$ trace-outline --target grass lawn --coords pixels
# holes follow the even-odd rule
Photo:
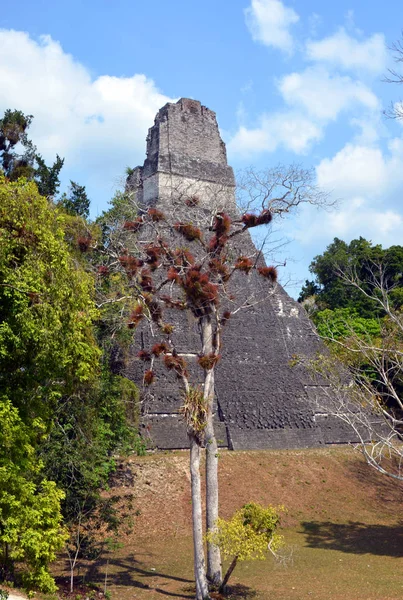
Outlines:
[[[272,560],[240,563],[232,576],[232,599],[246,598],[286,600],[400,600],[403,596],[403,523],[401,518],[403,485],[372,471],[354,451],[348,448],[325,448],[320,450],[288,451],[223,452],[220,461],[220,500],[222,517],[227,517],[247,501],[286,506],[288,512],[283,517],[283,532],[286,544],[286,564],[279,564]],[[125,462],[110,493],[123,495],[133,491],[133,527],[120,533],[121,547],[90,565],[81,562],[78,583],[84,578],[103,589],[107,571],[107,588],[114,600],[162,600],[166,598],[193,598],[193,580],[189,477],[187,452],[130,457]],[[54,570],[62,583],[68,575],[66,561],[61,559]]]

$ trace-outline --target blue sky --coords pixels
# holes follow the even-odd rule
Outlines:
[[[337,210],[323,213],[307,208],[282,223],[274,239],[284,236],[291,240],[278,257],[288,261],[281,278],[294,296],[307,276],[309,262],[337,236],[348,241],[361,235],[385,246],[402,243],[403,124],[384,119],[382,109],[403,96],[403,89],[381,82],[393,61],[388,47],[400,37],[403,24],[403,11],[397,0],[374,2],[355,0],[324,3],[316,0],[219,0],[190,1],[84,0],[80,1],[21,0],[7,5],[0,18],[0,112],[15,107],[35,116],[31,135],[44,157],[51,161],[57,152],[64,157],[63,186],[71,179],[86,185],[91,198],[93,217],[107,207],[107,202],[122,181],[125,167],[140,164],[144,159],[146,134],[159,107],[180,97],[194,97],[216,112],[231,164],[237,170],[252,165],[259,169],[296,162],[314,169],[318,183],[340,200]]]

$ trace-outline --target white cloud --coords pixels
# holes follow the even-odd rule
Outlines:
[[[276,113],[272,115],[263,115],[260,119],[258,128],[249,129],[244,126],[239,127],[237,132],[228,143],[228,149],[229,153],[245,157],[263,152],[271,152],[275,150],[279,147],[282,147],[298,154],[304,154],[308,149],[313,141],[318,141],[321,136],[321,128],[316,125],[309,119],[300,114],[290,111],[282,113]]]
[[[377,207],[361,197],[352,197],[340,208],[335,212],[319,215],[308,209],[299,219],[298,225],[294,231],[294,238],[304,246],[317,245],[323,249],[323,245],[331,242],[335,236],[348,242],[361,236],[375,243],[379,243],[386,247],[395,244],[401,244],[401,232],[403,224],[403,216],[398,211],[381,206]]]
[[[351,119],[352,124],[360,127],[362,139],[377,136],[377,120],[380,107],[377,97],[363,84],[346,76],[332,75],[323,67],[313,67],[299,73],[292,73],[279,80],[278,89],[289,108],[272,114],[264,113],[260,116],[258,127],[248,129],[243,123],[228,144],[230,152],[244,157],[263,152],[274,152],[279,146],[298,154],[303,154],[315,143],[322,139],[325,127],[330,122],[336,120],[341,112],[358,110],[359,117]],[[243,107],[242,118],[247,116]],[[368,128],[371,123],[372,129]]]
[[[316,125],[313,121],[297,113],[290,113],[284,113],[268,120],[273,128],[275,136],[279,139],[281,144],[286,148],[298,154],[304,154],[308,149],[313,141],[320,141],[322,134],[321,128]]]
[[[144,154],[147,130],[159,108],[171,100],[159,91],[152,80],[140,73],[129,77],[115,77],[104,75],[93,80],[87,69],[64,51],[60,44],[49,36],[43,36],[36,42],[27,33],[10,30],[0,30],[0,111],[10,108],[17,108],[35,117],[30,130],[30,135],[46,159],[53,160],[56,153],[66,158],[64,172],[79,168],[86,172],[86,181],[99,190],[107,186],[109,192],[117,176],[123,174],[126,165],[133,166]]]
[[[367,71],[373,74],[379,74],[385,71],[387,56],[387,51],[384,36],[383,34],[375,34],[368,38],[363,40],[359,40],[352,37],[341,27],[335,34],[318,41],[309,41],[306,46],[306,52],[307,56],[310,60],[324,62],[336,67],[348,70],[353,70],[358,69]]]
[[[298,14],[291,8],[287,7],[279,0],[252,0],[250,6],[245,11],[246,22],[254,40],[262,43],[265,45],[274,47],[288,53],[292,52],[294,43],[289,30],[291,26],[299,20]]]
[[[403,183],[403,173],[401,167],[403,156],[403,139],[395,137],[384,151],[377,145],[370,146],[348,143],[331,158],[323,159],[316,168],[318,185],[333,192],[333,197],[339,199],[339,205],[336,211],[318,214],[309,208],[304,209],[293,233],[295,238],[305,247],[316,245],[322,246],[336,236],[348,241],[361,236],[387,247],[393,244],[401,244],[401,233],[403,225],[403,213],[401,207],[401,191]]]
[[[326,127],[345,113],[345,124],[358,129],[353,142],[366,145],[377,142],[382,134],[382,125],[380,121],[381,103],[375,94],[360,78],[364,69],[374,75],[384,70],[387,56],[384,36],[378,33],[366,38],[353,37],[342,28],[333,35],[317,41],[310,40],[306,45],[306,56],[313,64],[301,71],[287,74],[278,79],[277,87],[286,106],[270,115],[267,109],[261,113],[256,128],[246,127],[246,111],[244,107],[239,128],[229,144],[229,149],[243,156],[265,152],[272,152],[280,146],[299,154],[305,153],[315,142],[323,139]],[[246,11],[248,24],[254,39],[290,52],[293,48],[293,40],[290,34],[290,27],[298,21],[298,15],[279,0],[251,0],[251,5]],[[359,71],[354,77],[349,74],[341,74],[339,68]],[[353,19],[353,12],[346,18]]]
[[[262,126],[254,129],[248,129],[244,126],[240,126],[240,127],[235,135],[229,142],[227,146],[229,153],[233,153],[241,155],[248,155],[262,152],[263,151],[271,151],[275,149],[275,144],[273,139],[269,132]]]
[[[359,81],[353,80],[348,76],[332,75],[325,69],[316,67],[307,69],[299,73],[295,72],[282,78],[278,85],[280,91],[286,103],[292,106],[302,108],[311,116],[326,122],[336,119],[341,111],[359,105],[371,110],[379,110],[379,101],[369,88]]]
[[[318,185],[328,189],[334,189],[337,194],[344,198],[351,196],[360,195],[373,199],[385,201],[385,197],[398,189],[403,183],[403,173],[401,167],[403,156],[403,139],[395,138],[389,142],[387,153],[377,146],[368,146],[348,143],[331,159],[327,158],[323,159],[316,168]]]
[[[385,186],[388,182],[388,171],[386,162],[380,149],[381,148],[347,144],[332,159],[324,158],[316,168],[318,185],[322,187],[335,190],[337,194],[368,194],[377,196],[384,191]]]

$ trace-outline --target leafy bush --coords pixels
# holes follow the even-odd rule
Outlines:
[[[55,558],[55,553],[63,547],[67,536],[61,524],[62,519],[60,503],[64,496],[63,492],[57,488],[55,483],[42,477],[42,464],[36,460],[34,449],[30,443],[30,432],[20,419],[16,408],[12,406],[9,400],[3,397],[0,401],[0,421],[2,425],[0,432],[0,447],[2,451],[0,461],[0,575],[2,580],[13,577],[16,563],[20,564],[23,584],[28,588],[36,587],[45,592],[53,592],[56,588],[54,581],[48,570],[49,565]]]
[[[224,578],[220,590],[223,591],[238,561],[266,559],[269,551],[274,554],[283,544],[283,537],[276,532],[280,522],[279,512],[284,507],[275,508],[271,506],[265,507],[255,503],[248,503],[235,513],[231,519],[227,520],[219,518],[217,522],[216,530],[207,533],[207,539],[219,547],[224,557],[228,558],[232,557],[232,561]]]

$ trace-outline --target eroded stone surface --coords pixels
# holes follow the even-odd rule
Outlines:
[[[310,398],[323,392],[322,388],[315,386],[305,368],[290,365],[294,355],[314,355],[323,346],[304,310],[278,285],[270,297],[232,317],[229,326],[224,329],[222,358],[216,370],[216,427],[220,445],[236,449],[281,448],[309,447],[351,441],[351,433],[340,421],[315,414]],[[199,200],[199,218],[204,209],[208,216],[212,207],[224,209],[232,215],[236,214],[234,174],[227,162],[225,146],[220,137],[215,114],[195,100],[181,99],[178,103],[165,105],[158,113],[147,138],[147,157],[143,166],[135,169],[127,182],[142,206],[157,206],[172,218],[189,218],[189,209],[184,209],[183,197],[197,196]],[[181,397],[176,377],[156,362],[157,380],[143,395],[142,431],[152,445],[161,448],[182,448],[187,446],[185,427],[179,413]],[[195,321],[188,315],[173,311],[168,320],[175,325],[175,344],[180,352],[189,352],[201,348]],[[253,271],[239,282],[244,299],[261,295],[261,278]],[[234,252],[251,256],[256,250],[248,233],[235,239]],[[138,361],[134,352],[128,367],[128,375],[139,384],[142,380],[143,364]],[[155,341],[147,330],[139,328],[134,346],[149,349]],[[194,377],[202,376],[196,364],[191,370]]]

